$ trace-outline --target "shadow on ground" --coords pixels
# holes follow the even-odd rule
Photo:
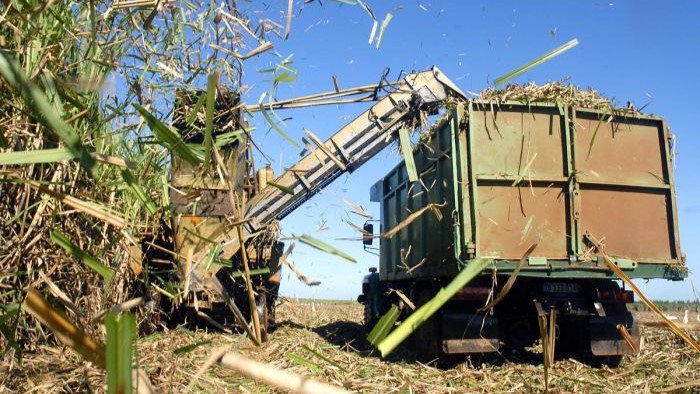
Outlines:
[[[289,321],[280,322],[280,325],[298,329],[308,329],[317,334],[328,342],[339,347],[340,351],[353,352],[364,357],[382,359],[379,351],[367,341],[365,327],[354,321],[342,320],[315,327],[306,327],[295,322]],[[530,348],[524,350],[501,347],[498,352],[472,355],[449,355],[442,360],[435,360],[426,364],[442,369],[451,369],[465,362],[476,369],[482,365],[489,366],[497,366],[509,363],[518,364],[541,365],[543,361],[542,354]],[[389,357],[383,359],[390,362],[406,362],[411,363],[418,362],[415,352],[412,348],[412,338],[408,337]],[[600,362],[595,362],[582,354],[567,352],[555,357],[556,361],[570,358],[594,367],[601,367]]]

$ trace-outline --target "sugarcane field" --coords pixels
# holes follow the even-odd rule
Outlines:
[[[2,0],[0,14],[0,393],[700,393],[700,300],[696,285],[700,240],[700,142],[693,108],[700,83],[694,76],[700,57],[700,4],[693,2],[486,2],[331,0],[244,1],[162,0]]]

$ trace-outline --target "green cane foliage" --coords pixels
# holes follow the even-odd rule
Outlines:
[[[320,353],[320,351],[314,349],[305,344],[302,344],[302,348],[311,353],[325,362],[337,368],[341,371],[346,372],[347,370],[329,358]]]
[[[300,148],[299,144],[295,141],[286,133],[282,130],[279,126],[272,118],[264,107],[264,105],[260,106],[260,111],[265,119],[272,128],[279,134],[288,142],[295,147],[299,149]]]
[[[190,164],[195,166],[199,165],[203,162],[182,139],[166,125],[158,119],[147,110],[139,104],[133,103],[133,106],[141,115],[145,119],[158,143],[177,154]]]
[[[51,163],[73,159],[74,155],[68,149],[60,148],[55,149],[49,149],[25,151],[17,151],[0,153],[0,165],[21,165],[28,164]]]
[[[392,305],[391,309],[384,315],[383,315],[370,332],[367,338],[370,343],[375,346],[385,338],[392,329],[400,314],[400,311],[396,305]]]
[[[560,55],[579,44],[577,39],[574,39],[537,58],[494,80],[494,85],[498,86],[528,71],[533,68],[538,66]]]
[[[608,113],[600,115],[592,136],[589,142],[586,159],[589,159],[591,155],[594,143],[598,134],[600,128],[605,118],[608,117],[608,122],[612,120],[612,115]]]
[[[404,127],[399,130],[400,144],[401,148],[401,152],[404,158],[408,176],[410,182],[416,182],[418,178],[416,166],[413,154],[413,150],[410,139],[410,130]]]
[[[261,268],[259,269],[253,269],[249,271],[249,275],[251,276],[269,274],[271,269],[267,268]],[[240,278],[241,278],[245,276],[245,272],[241,271],[232,271],[229,276],[233,279]],[[231,266],[230,263],[229,266]]]
[[[291,195],[295,195],[295,193],[293,189],[287,186],[282,185],[273,181],[267,181],[268,185],[272,186],[282,191],[287,194]]]
[[[305,367],[312,371],[313,373],[318,374],[322,371],[321,367],[317,364],[307,359],[300,356],[293,352],[288,352],[284,355],[295,364],[301,366]]]
[[[119,315],[109,312],[105,319],[105,324],[107,333],[106,356],[107,381],[108,391],[109,394],[125,394],[133,392],[132,371],[133,343],[137,335],[135,315],[127,312]]]
[[[353,257],[324,242],[306,234],[299,237],[299,241],[310,246],[322,251],[339,257],[349,262],[353,263],[357,262]]]
[[[213,73],[208,75],[207,84],[206,102],[205,113],[204,147],[204,168],[208,167],[211,160],[211,152],[212,140],[213,122],[216,99],[216,93],[217,75]]]
[[[383,357],[389,355],[402,342],[422,324],[434,314],[446,303],[461,289],[477,276],[487,266],[492,263],[490,260],[480,259],[470,263],[445,287],[440,290],[435,297],[416,310],[377,345]]]
[[[0,333],[5,339],[8,346],[1,350],[0,353],[4,355],[10,348],[20,351],[19,345],[15,339],[15,334],[17,329],[19,312],[20,312],[20,303],[13,303],[8,305],[0,305]],[[4,298],[3,294],[0,299]]]
[[[31,109],[32,116],[59,137],[66,145],[71,154],[80,161],[81,166],[94,178],[97,174],[96,162],[82,143],[80,137],[69,125],[64,122],[56,112],[54,108],[40,88],[30,81],[16,61],[2,52],[0,52],[0,73],[7,83],[19,92],[24,101]]]
[[[128,169],[123,169],[121,173],[122,178],[131,191],[143,205],[147,209],[149,213],[153,215],[157,213],[158,209],[153,201],[146,193],[138,181]]]
[[[221,251],[221,246],[217,243],[215,243],[211,248],[209,253],[206,258],[204,262],[205,271],[208,271],[211,267],[211,266],[217,259]]]
[[[263,95],[259,104],[260,111],[267,122],[275,131],[294,147],[300,149],[299,144],[280,128],[278,123],[273,117],[280,119],[274,111],[271,104],[274,100],[276,90],[279,84],[292,82],[296,80],[297,71],[289,66],[291,55],[280,62],[276,64],[274,68],[266,69],[259,71],[262,73],[272,73],[274,78],[269,94],[269,103],[267,107],[262,103]]]
[[[202,106],[205,102],[207,100],[208,94],[204,93],[202,93],[191,111],[186,120],[186,124],[187,126],[191,126],[197,118],[197,115]]]
[[[188,345],[182,346],[174,350],[173,349],[173,354],[176,355],[183,355],[189,353],[194,350],[202,346],[210,344],[213,341],[209,340],[204,340],[206,341],[196,342],[195,343]]]
[[[376,43],[376,49],[379,49],[385,31],[393,17],[392,13],[387,13],[387,14],[381,24],[379,32]]]
[[[114,271],[110,268],[103,265],[94,257],[81,249],[70,241],[64,234],[57,230],[56,230],[51,233],[51,240],[58,245],[75,258],[80,260],[87,266],[99,274],[105,279],[105,283],[109,283],[112,279],[114,275]]]

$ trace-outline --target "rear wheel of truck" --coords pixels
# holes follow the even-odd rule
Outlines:
[[[417,360],[424,362],[439,361],[444,355],[442,348],[441,332],[439,312],[429,318],[414,331],[413,336],[413,344]],[[424,286],[418,290],[416,297],[416,306],[420,307],[432,299],[434,295],[434,291],[430,287]]]

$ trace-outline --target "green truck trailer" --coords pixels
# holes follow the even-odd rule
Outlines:
[[[538,316],[556,314],[556,349],[582,351],[595,360],[616,363],[623,355],[639,352],[639,329],[625,305],[633,301],[633,295],[605,264],[606,255],[631,278],[681,280],[688,272],[680,249],[673,175],[671,135],[664,119],[631,111],[602,111],[557,103],[532,103],[481,101],[476,100],[457,103],[413,152],[418,180],[411,183],[405,162],[398,165],[371,188],[371,200],[381,205],[380,233],[411,222],[391,237],[379,236],[380,267],[365,278],[359,301],[365,305],[365,318],[369,328],[395,304],[406,317],[411,311],[405,299],[419,306],[427,302],[465,266],[488,259],[488,267],[413,333],[418,358],[432,359],[451,354],[495,352],[502,347],[524,350],[540,338]],[[513,275],[515,280],[499,303],[483,311],[483,308]],[[409,216],[429,204],[439,207],[439,216],[428,211],[411,221]],[[374,237],[366,236],[364,242],[371,246]],[[373,225],[367,222],[365,229],[371,233]]]

